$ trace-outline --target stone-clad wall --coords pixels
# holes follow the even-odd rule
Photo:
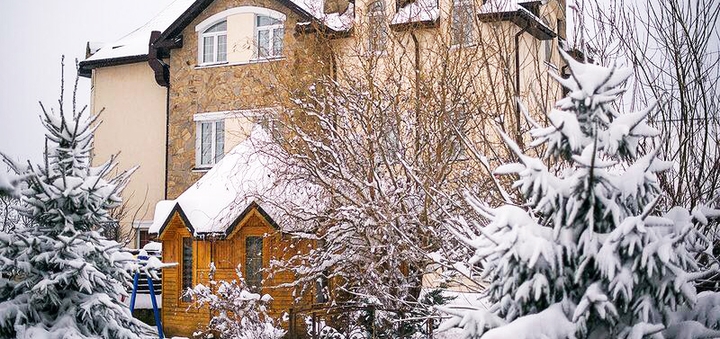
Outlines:
[[[298,35],[294,30],[300,16],[274,0],[220,0],[214,2],[188,26],[183,30],[183,48],[171,50],[170,63],[170,102],[168,164],[168,199],[174,199],[202,176],[203,172],[192,171],[195,166],[195,125],[193,115],[198,113],[280,106],[276,84],[279,79],[288,79],[288,76],[308,71],[308,67],[323,55],[314,35]],[[285,59],[238,65],[206,67],[197,68],[198,60],[197,51],[198,37],[194,27],[210,16],[228,9],[244,5],[268,8],[284,13],[287,17],[285,24],[284,51]],[[317,72],[317,67],[312,66],[312,71]],[[224,150],[229,152],[231,144]]]

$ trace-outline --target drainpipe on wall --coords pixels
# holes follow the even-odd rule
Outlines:
[[[420,64],[420,55],[419,42],[413,30],[410,33],[412,39],[414,43],[414,54],[415,62],[414,66],[415,78],[415,101],[414,106],[417,126],[421,125],[420,124],[420,87],[419,89],[420,81],[420,73],[421,69]],[[419,149],[420,139],[420,129],[416,128],[415,146],[417,151]]]
[[[520,38],[527,30],[528,26],[526,24],[522,30],[515,34],[514,38],[515,46],[515,77],[516,75],[515,84],[515,96],[516,104],[515,102],[516,133],[516,138],[519,145],[521,149],[524,147],[521,136],[520,119],[520,105],[519,101],[520,95],[520,86],[521,82],[520,71]]]
[[[165,172],[164,195],[164,199],[167,200],[168,198],[168,185],[169,173],[168,169],[169,163],[169,129],[170,125],[169,121],[170,115],[170,98],[169,85],[166,89],[166,127],[165,134],[166,132],[165,145]]]
[[[166,135],[165,142],[165,171],[164,194],[164,199],[168,200],[168,181],[169,175],[168,171],[169,159],[169,111],[170,107],[169,76],[169,65],[168,65],[160,59],[158,49],[153,43],[160,37],[161,32],[157,31],[152,31],[150,37],[148,53],[148,63],[154,73],[155,79],[158,85],[166,88],[166,103],[165,108],[166,122],[165,131]]]

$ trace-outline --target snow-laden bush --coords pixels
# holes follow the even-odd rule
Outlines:
[[[185,292],[190,297],[194,306],[198,308],[207,307],[210,311],[212,317],[205,329],[194,334],[196,336],[201,336],[207,338],[214,338],[253,339],[272,339],[281,338],[286,332],[277,326],[271,317],[266,313],[272,298],[269,294],[261,295],[250,291],[244,280],[239,265],[236,270],[237,280],[227,281],[221,280],[216,282],[215,278],[216,266],[211,262],[208,286],[199,284]]]
[[[644,122],[654,106],[628,113],[615,111],[612,104],[624,91],[623,85],[631,74],[631,69],[580,63],[564,54],[572,73],[569,78],[554,77],[570,91],[547,116],[550,126],[542,127],[525,112],[526,117],[534,127],[532,145],[545,152],[542,159],[527,155],[508,137],[503,137],[520,161],[504,165],[495,170],[497,174],[518,174],[515,185],[526,199],[522,203],[490,208],[474,197],[467,195],[467,200],[489,225],[470,217],[459,217],[453,220],[450,227],[455,236],[475,251],[470,263],[482,263],[485,269],[482,278],[490,283],[485,294],[493,304],[492,311],[444,309],[454,317],[444,324],[443,329],[455,326],[464,327],[467,338],[641,338],[652,335],[656,338],[700,338],[718,329],[717,317],[704,313],[720,311],[718,297],[711,294],[698,296],[692,281],[718,271],[717,262],[704,272],[695,261],[697,253],[708,250],[710,243],[695,227],[720,215],[720,211],[700,206],[690,211],[681,207],[675,207],[666,212],[659,211],[660,191],[656,174],[669,168],[673,163],[659,160],[653,142],[661,133]]]
[[[116,242],[106,240],[99,230],[105,225],[115,222],[107,211],[121,204],[120,192],[126,184],[129,172],[112,178],[108,177],[115,165],[113,158],[98,167],[91,167],[91,156],[96,116],[87,118],[83,115],[84,109],[77,113],[73,110],[71,118],[64,116],[62,94],[59,111],[46,111],[43,106],[42,122],[46,130],[46,147],[43,163],[23,165],[12,162],[7,156],[3,159],[23,182],[19,182],[21,202],[14,208],[30,222],[18,225],[13,229],[0,232],[0,338],[137,338],[155,333],[152,328],[133,318],[129,310],[119,299],[126,294],[130,279],[127,266],[134,260],[131,254],[121,251],[122,246]]]

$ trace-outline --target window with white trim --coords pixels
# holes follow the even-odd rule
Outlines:
[[[261,15],[256,15],[256,34],[257,56],[259,58],[269,58],[282,56],[284,29],[284,23],[280,20],[269,16]]]
[[[367,8],[368,24],[368,52],[373,53],[377,53],[385,51],[389,33],[388,28],[386,23],[385,6],[384,2],[380,0],[372,2]]]
[[[473,6],[473,2],[470,0],[453,0],[453,7],[451,19],[451,30],[452,44],[455,46],[464,46],[473,44],[475,40],[475,24],[473,16],[474,11]]]
[[[136,248],[141,249],[148,243],[156,240],[156,234],[149,234],[149,229],[153,222],[152,220],[144,220],[142,221],[134,221],[133,225],[136,230]]]
[[[283,54],[286,15],[272,9],[255,6],[240,6],[227,9],[212,15],[196,25],[194,30],[197,34],[197,67],[214,67],[220,65],[235,65],[279,59]]]
[[[200,114],[195,116],[196,126],[196,168],[207,168],[211,167],[223,158],[225,149],[225,125],[224,118],[219,118],[214,114]]]
[[[213,25],[204,31],[200,36],[202,57],[201,60],[202,64],[210,64],[227,62],[227,21],[222,21]]]

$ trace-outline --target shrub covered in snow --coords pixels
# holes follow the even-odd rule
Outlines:
[[[210,269],[208,286],[199,284],[185,292],[191,298],[196,308],[208,307],[212,316],[206,328],[194,334],[206,338],[214,338],[218,336],[222,338],[245,339],[273,339],[280,338],[285,334],[284,330],[276,326],[275,322],[266,312],[272,298],[269,294],[261,295],[250,291],[244,280],[239,265],[236,270],[237,280],[227,281],[222,280],[216,281],[214,276],[216,269],[213,262]]]
[[[72,121],[64,116],[61,99],[59,112],[43,110],[42,121],[47,130],[44,164],[23,166],[4,158],[18,178],[22,178],[21,203],[17,206],[18,212],[29,219],[29,223],[0,233],[0,338],[136,338],[154,333],[151,328],[132,317],[129,311],[119,300],[125,294],[130,278],[126,267],[133,259],[129,253],[121,252],[121,244],[106,240],[98,230],[105,224],[114,222],[107,211],[119,205],[121,201],[119,194],[126,182],[129,172],[113,178],[107,178],[115,165],[112,159],[98,167],[91,167],[91,155],[95,117],[83,117],[84,108],[77,115],[73,108]]]
[[[526,200],[522,203],[490,208],[470,195],[466,199],[489,224],[460,217],[453,220],[451,228],[455,236],[475,251],[471,264],[482,262],[485,269],[483,278],[490,282],[486,295],[494,305],[490,312],[446,309],[453,317],[443,327],[464,326],[467,338],[640,338],[651,335],[657,338],[699,338],[718,327],[716,316],[691,316],[695,310],[718,311],[717,297],[710,295],[697,296],[693,280],[718,271],[717,263],[707,271],[700,270],[695,260],[697,253],[707,250],[710,243],[697,230],[696,225],[720,215],[720,211],[704,207],[689,210],[677,206],[664,213],[657,207],[661,197],[656,174],[670,167],[672,163],[659,160],[652,141],[661,133],[644,122],[653,106],[631,113],[617,112],[612,104],[624,90],[623,85],[631,73],[630,69],[580,63],[563,54],[573,72],[569,78],[555,77],[570,92],[548,115],[549,127],[542,127],[525,112],[532,125],[533,147],[541,147],[545,154],[543,160],[524,154],[510,138],[503,137],[520,160],[516,163],[503,165],[495,171],[499,174],[517,174],[519,179],[515,184]]]

